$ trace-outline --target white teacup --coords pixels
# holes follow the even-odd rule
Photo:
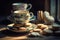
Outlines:
[[[13,6],[13,10],[30,10],[32,6],[31,4],[23,3],[13,3],[12,6]],[[29,7],[29,8],[28,9],[28,7]]]
[[[33,16],[34,16],[33,13],[28,12],[30,11],[22,10],[16,10],[18,11],[14,11],[14,13],[12,15],[13,17],[10,16],[8,17],[10,21],[13,21],[15,23],[28,23]]]

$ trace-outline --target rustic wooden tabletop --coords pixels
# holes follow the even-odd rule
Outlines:
[[[3,30],[5,31],[0,31],[0,40],[60,40],[60,37],[58,36],[49,36],[37,37],[27,37],[27,34],[29,33],[17,33],[7,30]]]

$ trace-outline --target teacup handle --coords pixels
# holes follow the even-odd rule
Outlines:
[[[31,11],[30,13],[30,21],[35,20],[36,19],[33,13]]]
[[[28,7],[27,10],[29,10],[33,7],[32,6],[31,4],[28,4],[29,9]]]
[[[34,16],[32,12],[30,12],[30,17],[32,18]]]

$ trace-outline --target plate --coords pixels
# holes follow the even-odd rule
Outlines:
[[[29,30],[25,29],[27,30],[21,30],[20,28],[20,30],[16,28],[12,27],[8,27],[8,30],[15,32],[29,32]]]
[[[8,25],[8,30],[10,30],[14,32],[31,32],[29,31],[37,28],[38,27],[34,24],[32,24],[32,26],[27,27],[29,26],[25,27],[22,28],[26,28],[22,30],[20,29],[21,27],[15,27],[11,26],[10,28]]]

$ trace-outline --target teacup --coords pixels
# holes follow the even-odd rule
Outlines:
[[[16,10],[18,11],[14,11],[14,13],[10,16],[8,17],[10,21],[13,21],[15,23],[27,23],[33,19],[30,19],[34,16],[33,13],[25,10]],[[12,16],[12,17],[11,18],[11,16]]]
[[[12,6],[13,6],[13,10],[30,10],[32,6],[31,4],[23,3],[13,3]]]

